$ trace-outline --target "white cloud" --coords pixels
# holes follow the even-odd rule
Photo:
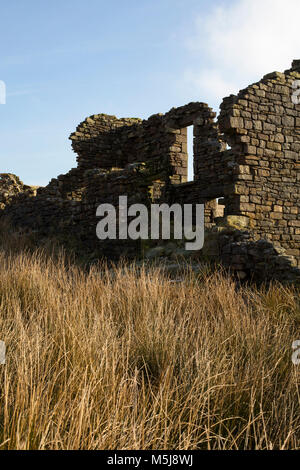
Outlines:
[[[198,70],[194,69],[187,69],[184,74],[184,82],[192,86],[194,93],[198,93],[198,90],[203,92],[211,98],[215,99],[219,97],[224,97],[230,94],[235,94],[237,90],[236,85],[234,78],[232,81],[228,80],[223,76],[219,69],[202,69]],[[200,100],[202,99],[200,96]]]
[[[205,67],[197,66],[192,66],[185,70],[184,77],[185,82],[191,87],[207,99],[221,101],[223,97],[233,93],[253,82],[259,80],[264,75],[275,70],[282,71],[290,67],[292,60],[300,57],[300,0],[237,0],[233,3],[225,2],[224,6],[217,6],[206,15],[200,17],[195,20],[195,31],[188,39],[186,44],[193,63],[205,63]]]

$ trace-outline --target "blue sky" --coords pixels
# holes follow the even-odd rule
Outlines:
[[[299,0],[209,0],[116,0],[109,2],[102,0],[50,0],[0,0],[1,29],[0,34],[0,79],[6,83],[7,91],[6,105],[0,105],[0,171],[18,174],[25,183],[45,185],[51,179],[77,165],[67,137],[85,117],[97,113],[146,118],[155,113],[168,111],[171,107],[185,104],[191,101],[205,101],[217,110],[222,97],[234,92],[259,79],[267,72],[289,68],[292,58],[300,58],[299,22],[300,4]]]

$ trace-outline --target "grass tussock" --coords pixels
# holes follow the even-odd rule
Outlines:
[[[232,279],[224,274],[205,274],[197,278],[188,271],[181,282],[173,282],[158,269],[145,269],[123,266],[110,270],[100,265],[85,271],[63,257],[52,258],[39,251],[11,253],[0,249],[0,338],[7,344],[6,365],[0,365],[0,448],[7,449],[291,449],[300,448],[300,424],[299,367],[294,366],[291,360],[293,340],[300,339],[299,327],[300,319],[299,297],[296,289],[275,285],[259,289],[247,287],[237,288]]]

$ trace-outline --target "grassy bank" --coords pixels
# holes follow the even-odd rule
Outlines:
[[[299,391],[300,367],[294,366],[291,360],[293,341],[299,339],[300,310],[298,293],[295,289],[274,285],[264,288],[237,287],[227,275],[218,273],[197,276],[187,271],[180,283],[172,281],[158,269],[146,270],[122,266],[111,271],[100,265],[86,272],[63,257],[52,258],[39,251],[14,250],[10,253],[2,247],[0,254],[0,339],[7,344],[6,365],[0,365],[0,449],[291,449],[300,448],[300,402]],[[15,242],[10,238],[10,248]]]

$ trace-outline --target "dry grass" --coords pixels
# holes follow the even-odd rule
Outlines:
[[[157,269],[148,271],[121,267],[110,271],[100,266],[87,273],[64,258],[54,259],[42,253],[10,252],[2,250],[0,256],[0,337],[7,345],[7,364],[0,366],[0,448],[5,449],[300,449],[299,368],[293,365],[291,359],[293,341],[299,338],[300,310],[298,292],[294,289],[275,285],[260,290],[244,287],[238,290],[232,280],[224,274],[204,275],[199,279],[187,272],[182,283],[173,283]]]

